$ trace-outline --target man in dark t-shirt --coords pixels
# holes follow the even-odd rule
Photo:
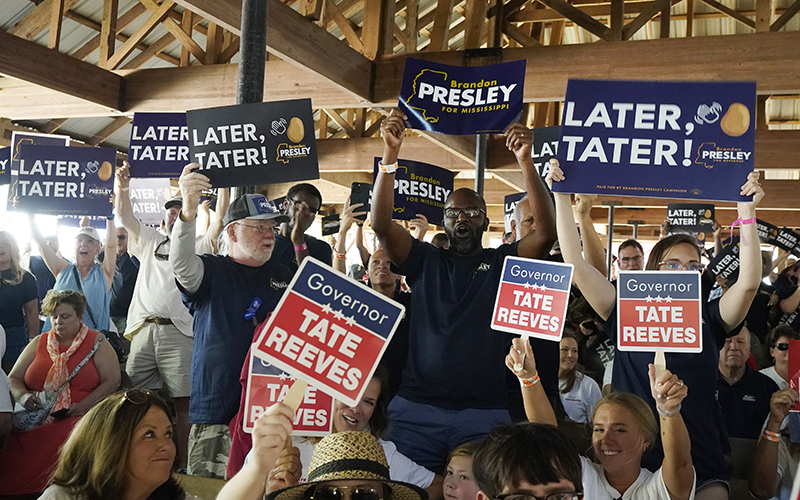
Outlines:
[[[750,332],[745,327],[735,336],[727,338],[720,352],[719,369],[717,384],[717,398],[722,411],[729,437],[739,438],[758,439],[765,421],[770,412],[770,401],[772,394],[779,389],[773,380],[749,367],[747,361],[750,356]]]
[[[509,350],[511,336],[491,329],[491,316],[504,258],[509,255],[536,258],[545,258],[555,240],[555,213],[546,188],[536,172],[531,156],[532,134],[526,127],[514,123],[505,133],[507,146],[516,156],[524,175],[532,210],[536,221],[536,229],[520,241],[493,249],[483,248],[482,238],[489,225],[485,202],[479,194],[469,189],[456,190],[444,199],[444,224],[450,245],[447,250],[416,240],[401,226],[392,222],[394,171],[405,131],[402,113],[396,110],[382,122],[384,152],[373,190],[372,227],[397,271],[404,275],[412,290],[408,361],[399,391],[389,408],[392,425],[389,436],[400,452],[419,464],[435,471],[442,471],[448,452],[462,443],[481,440],[495,424],[509,421],[504,359]]]
[[[322,198],[318,189],[310,183],[300,183],[291,187],[287,193],[283,208],[289,220],[281,225],[275,241],[275,246],[271,260],[282,264],[293,272],[297,271],[299,264],[307,254],[330,266],[332,262],[332,249],[326,242],[305,234],[308,229],[314,221],[316,215],[319,211],[322,203]]]
[[[123,227],[118,227],[117,232],[117,256],[115,274],[112,283],[110,306],[110,316],[120,334],[124,334],[126,329],[128,311],[132,299],[139,270],[139,261],[135,256],[128,254],[128,231]]]

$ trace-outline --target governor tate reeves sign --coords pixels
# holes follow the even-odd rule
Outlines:
[[[405,311],[403,306],[366,287],[308,256],[301,265],[255,345],[253,353],[279,368],[321,390],[350,406],[355,406],[362,396],[378,363]]]
[[[672,271],[668,272],[640,271],[621,271],[618,278],[617,293],[618,350],[623,351],[646,351],[681,352],[698,353],[702,351],[700,287],[700,273],[695,271]]]

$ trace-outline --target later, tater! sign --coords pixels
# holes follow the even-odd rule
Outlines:
[[[618,278],[617,293],[618,350],[622,351],[675,352],[685,352],[698,353],[702,351],[701,318],[701,302],[700,273],[695,271],[653,272],[655,271],[621,271]]]
[[[285,371],[351,406],[356,406],[405,311],[403,306],[354,281],[312,258],[306,257],[256,343],[252,353]]]

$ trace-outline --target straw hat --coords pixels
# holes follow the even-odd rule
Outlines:
[[[267,500],[301,500],[308,489],[322,482],[341,480],[363,480],[378,481],[392,488],[390,496],[383,500],[427,500],[427,494],[423,489],[411,484],[390,480],[389,469],[382,445],[370,433],[357,431],[345,431],[328,435],[316,445],[309,467],[308,482],[278,490],[267,495]]]

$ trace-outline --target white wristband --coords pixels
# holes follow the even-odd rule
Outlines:
[[[389,174],[395,173],[397,169],[398,164],[399,163],[395,162],[394,163],[386,165],[381,163],[379,163],[379,170],[384,173]]]
[[[119,190],[123,192],[125,192],[129,191],[129,187],[119,187]]]
[[[25,404],[30,397],[32,397],[32,393],[28,392],[27,392],[20,398],[19,403],[21,406],[25,406]]]

